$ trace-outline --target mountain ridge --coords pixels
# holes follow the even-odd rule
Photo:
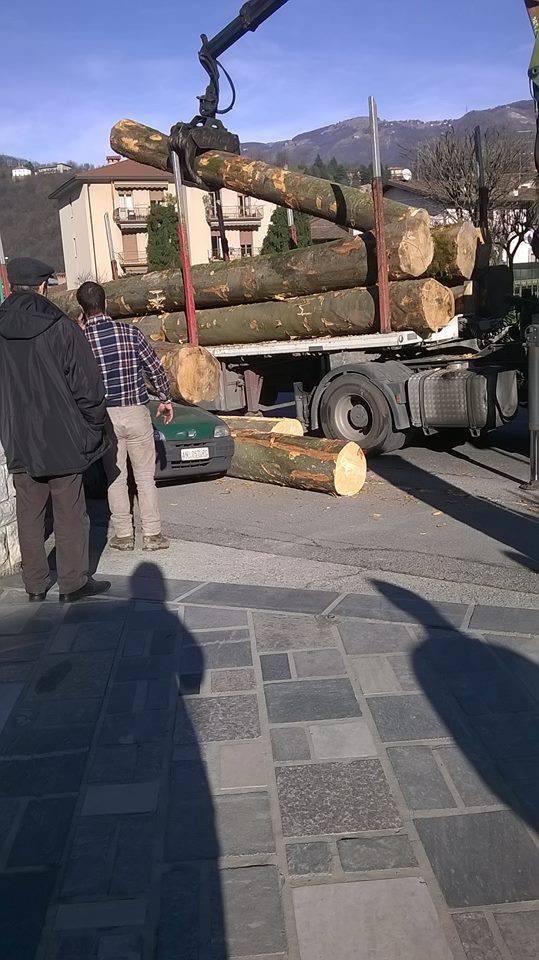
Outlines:
[[[459,132],[470,132],[478,124],[484,131],[494,128],[516,136],[532,136],[535,129],[535,117],[532,99],[518,101],[482,110],[467,111],[461,118],[424,121],[415,119],[394,121],[379,119],[379,132],[382,157],[385,164],[411,164],[418,149],[425,140],[436,138],[452,126]],[[283,160],[292,165],[312,165],[318,153],[325,162],[334,157],[341,163],[348,165],[370,163],[372,156],[368,116],[347,119],[298,134],[290,139],[265,143],[256,141],[242,143],[242,152],[254,158],[272,162]]]

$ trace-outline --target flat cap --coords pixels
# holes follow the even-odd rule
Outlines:
[[[38,286],[49,279],[54,274],[54,268],[36,259],[27,257],[19,257],[8,260],[7,267],[7,273],[10,284],[21,285]]]

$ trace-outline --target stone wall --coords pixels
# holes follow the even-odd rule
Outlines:
[[[8,473],[3,450],[0,445],[0,577],[12,573],[18,569],[20,562],[20,553],[17,532],[15,504],[15,493],[11,476]]]

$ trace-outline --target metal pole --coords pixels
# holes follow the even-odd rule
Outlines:
[[[528,350],[528,408],[530,439],[530,481],[522,485],[522,489],[533,491],[539,490],[539,317],[534,317],[535,322],[530,325],[526,332],[526,339]]]
[[[177,233],[179,246],[180,264],[184,285],[187,337],[190,344],[198,345],[198,335],[194,294],[191,272],[189,244],[185,215],[182,200],[182,193],[183,187],[179,159],[175,151],[171,151],[172,164],[175,183],[178,217]]]
[[[10,293],[10,286],[7,274],[6,264],[1,235],[0,233],[0,280],[2,289],[0,292],[2,295],[0,299],[4,299],[8,297]]]
[[[482,136],[480,127],[476,126],[474,130],[474,146],[477,168],[479,206],[478,211],[478,225],[480,228],[483,236],[483,240],[487,240],[489,231],[488,222],[489,189],[486,185]]]
[[[230,259],[230,253],[228,239],[226,233],[222,203],[222,199],[221,190],[214,191],[215,204],[219,228],[223,260],[228,262]]]
[[[373,169],[372,190],[376,244],[378,300],[381,333],[391,333],[391,315],[389,293],[388,267],[383,204],[383,190],[378,128],[377,105],[372,95],[369,99],[369,110],[373,157]]]
[[[109,216],[107,212],[104,215],[105,229],[109,254],[109,258],[111,266],[112,277],[113,281],[118,279],[118,267],[115,253],[113,245],[112,235]]]
[[[289,244],[291,249],[296,249],[299,245],[298,230],[296,225],[294,216],[294,212],[291,208],[287,208],[287,220],[289,235]]]

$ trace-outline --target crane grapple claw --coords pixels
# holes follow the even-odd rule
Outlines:
[[[183,183],[188,186],[194,186],[204,189],[208,189],[195,171],[195,159],[203,153],[213,150],[239,155],[241,151],[239,137],[229,132],[219,120],[215,119],[204,118],[199,116],[194,118],[190,123],[177,122],[170,130],[170,149],[175,151],[179,157]]]

